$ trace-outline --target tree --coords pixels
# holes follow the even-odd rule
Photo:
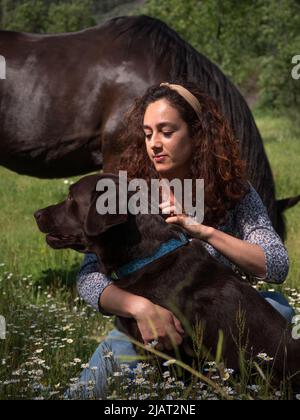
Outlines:
[[[148,0],[142,12],[161,19],[171,26],[187,41],[221,67],[225,74],[237,84],[245,95],[249,89],[259,90],[261,103],[265,106],[273,106],[278,108],[299,106],[300,88],[300,83],[291,78],[291,60],[293,56],[300,53],[300,0],[184,0],[167,0],[163,2],[159,0]]]
[[[42,0],[27,0],[15,5],[15,2],[6,0],[4,7],[4,22],[6,30],[11,30],[33,32],[37,32],[41,33],[46,31],[47,21],[46,17],[47,13],[47,8]]]
[[[78,30],[95,25],[92,9],[93,4],[92,0],[84,0],[82,1],[76,0],[54,1],[44,0],[1,0],[0,14],[2,25],[5,29],[10,30],[22,31],[38,33],[53,32],[69,32]]]
[[[94,26],[96,23],[92,16],[92,2],[89,0],[78,1],[80,0],[75,0],[69,3],[64,2],[54,3],[50,5],[48,13],[48,19],[47,32],[53,33],[62,32],[70,32],[79,30],[87,27]]]

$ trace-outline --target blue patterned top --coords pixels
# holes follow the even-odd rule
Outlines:
[[[259,245],[263,249],[265,256],[267,273],[265,279],[260,279],[270,283],[282,283],[287,276],[289,268],[289,261],[287,251],[279,236],[275,231],[269,218],[265,207],[260,197],[254,188],[251,186],[249,192],[239,204],[227,214],[226,222],[218,229],[250,243]],[[77,286],[78,292],[81,298],[98,311],[107,314],[99,305],[100,297],[105,288],[113,282],[107,277],[103,273],[99,272],[97,257],[93,254],[87,254],[77,278]],[[221,262],[234,268],[237,268],[226,258],[208,243],[202,242],[209,253]]]

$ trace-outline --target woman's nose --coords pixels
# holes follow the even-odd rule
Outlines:
[[[159,148],[162,144],[161,138],[160,137],[158,133],[153,133],[151,140],[151,145],[152,149],[157,148]]]

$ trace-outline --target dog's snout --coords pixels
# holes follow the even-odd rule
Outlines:
[[[49,231],[48,226],[48,221],[47,212],[44,210],[46,209],[43,209],[39,210],[34,213],[34,217],[38,226],[38,227],[42,232],[46,233]]]
[[[39,210],[35,212],[34,215],[34,216],[37,221],[41,218],[43,211],[41,210]]]

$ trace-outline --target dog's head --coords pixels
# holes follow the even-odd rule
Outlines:
[[[99,181],[104,178],[109,179],[116,185],[116,195],[118,199],[119,178],[116,174],[105,174],[86,176],[70,187],[68,197],[62,202],[37,211],[34,216],[40,230],[47,235],[46,240],[51,247],[56,249],[69,248],[82,252],[92,252],[88,245],[92,242],[87,238],[98,236],[102,234],[114,226],[126,223],[128,219],[128,212],[125,214],[120,214],[117,200],[117,206],[115,214],[106,213],[101,215],[97,212],[96,203],[100,195],[108,191],[97,192],[96,187]]]

